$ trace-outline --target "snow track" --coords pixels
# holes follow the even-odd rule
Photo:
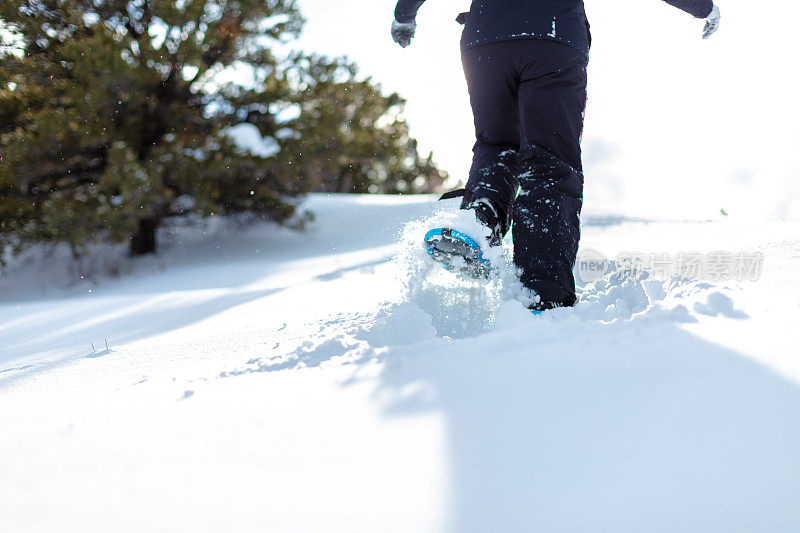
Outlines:
[[[304,235],[266,225],[245,229],[224,225],[175,230],[159,258],[135,262],[120,278],[62,286],[65,266],[15,262],[0,283],[0,531],[210,531],[375,532],[600,531],[795,532],[800,523],[800,365],[794,332],[800,313],[800,222],[670,222],[595,215],[584,216],[584,245],[604,252],[757,251],[765,254],[763,277],[753,282],[630,279],[617,274],[581,288],[581,304],[534,317],[513,297],[517,289],[506,266],[488,286],[459,282],[427,262],[422,248],[409,245],[439,206],[429,198],[311,196],[308,203],[318,222]]]

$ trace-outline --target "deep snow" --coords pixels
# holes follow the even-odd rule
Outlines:
[[[487,288],[463,283],[427,263],[421,247],[408,246],[433,219],[453,217],[429,197],[404,198],[313,195],[307,203],[318,220],[305,234],[264,224],[243,228],[223,221],[172,230],[159,257],[127,263],[108,251],[93,256],[98,264],[67,267],[57,254],[48,262],[15,260],[0,281],[0,531],[355,531],[784,532],[800,530],[800,374],[796,333],[800,309],[800,221],[667,221],[598,214],[584,215],[583,246],[613,256],[620,252],[743,251],[764,253],[764,272],[759,281],[625,280],[613,275],[583,289],[579,306],[532,317],[514,297],[518,291],[506,269]],[[106,269],[122,273],[63,285],[83,267],[95,277]]]

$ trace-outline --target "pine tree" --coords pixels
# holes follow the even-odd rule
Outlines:
[[[297,189],[294,179],[249,156],[243,158],[220,130],[246,117],[269,133],[272,113],[264,107],[260,95],[281,90],[276,59],[268,52],[270,43],[297,35],[303,22],[292,2],[281,0],[9,0],[0,6],[0,18],[19,39],[5,44],[0,64],[0,110],[1,155],[0,182],[4,194],[1,210],[3,236],[15,235],[18,240],[65,241],[77,248],[101,230],[118,239],[131,235],[131,254],[154,251],[156,229],[165,218],[191,211],[203,214],[249,211],[284,220],[292,211],[284,197]],[[232,81],[207,91],[220,70],[241,63],[254,72],[253,88]]]
[[[297,119],[288,124],[296,134],[288,151],[300,155],[297,159],[297,171],[305,182],[313,184],[314,191],[335,192],[405,194],[430,192],[438,189],[448,177],[432,163],[432,154],[426,159],[421,158],[417,150],[417,143],[410,135],[408,126],[402,116],[405,101],[398,94],[382,95],[380,87],[369,78],[358,80],[356,66],[346,59],[315,56],[295,56],[294,63],[297,67],[292,73],[295,104],[298,108]]]
[[[78,254],[85,243],[101,238],[129,242],[132,256],[156,250],[156,229],[168,218],[192,214],[202,216],[248,213],[282,222],[292,216],[299,195],[312,190],[359,192],[418,192],[436,188],[443,178],[430,159],[421,159],[401,117],[403,101],[396,95],[384,97],[370,80],[357,81],[355,66],[345,61],[298,55],[281,59],[273,53],[276,44],[288,42],[299,34],[304,21],[292,0],[2,0],[0,8],[0,90],[0,250],[37,242],[68,242]],[[275,146],[269,153],[245,149],[232,133],[242,122],[257,130],[257,136]]]

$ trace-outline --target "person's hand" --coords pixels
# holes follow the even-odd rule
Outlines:
[[[706,19],[702,37],[703,39],[707,39],[718,30],[721,16],[719,8],[715,5],[714,5],[711,13]]]
[[[392,22],[391,33],[393,40],[402,47],[404,48],[408,46],[415,35],[416,27],[416,22],[403,23],[396,20]]]

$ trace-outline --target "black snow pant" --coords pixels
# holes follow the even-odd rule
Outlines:
[[[474,115],[477,141],[463,205],[477,197],[489,197],[511,216],[515,264],[519,270],[523,285],[537,294],[545,304],[572,306],[575,302],[575,284],[573,274],[580,234],[580,211],[582,206],[583,180],[580,143],[586,99],[587,57],[565,44],[541,39],[518,39],[487,43],[464,49],[462,59]]]

